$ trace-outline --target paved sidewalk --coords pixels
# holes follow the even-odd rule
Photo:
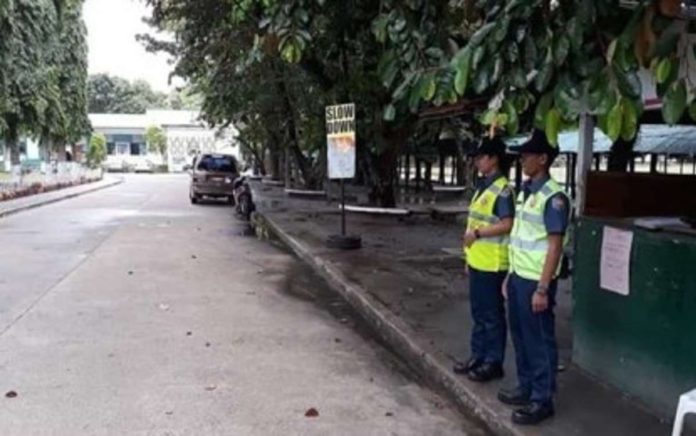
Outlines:
[[[515,379],[514,354],[509,340],[506,362],[506,378],[502,381],[481,386],[451,372],[454,360],[467,358],[470,322],[467,280],[459,254],[461,223],[434,220],[424,214],[405,217],[382,217],[352,214],[348,215],[348,232],[362,235],[364,247],[359,251],[343,252],[326,248],[325,241],[328,235],[340,232],[340,217],[336,204],[313,200],[289,199],[283,195],[282,188],[254,186],[259,210],[259,231],[275,234],[323,277],[355,307],[389,344],[432,384],[448,393],[461,407],[485,421],[494,432],[505,435],[613,435],[652,436],[669,434],[671,429],[670,417],[658,417],[617,390],[603,385],[585,374],[570,362],[572,344],[570,283],[565,282],[560,285],[557,312],[557,328],[561,362],[567,369],[559,374],[559,388],[556,417],[540,426],[528,428],[513,425],[510,421],[511,409],[497,402],[496,395],[500,386],[513,384]]]
[[[30,209],[68,199],[117,185],[123,182],[122,178],[110,176],[107,175],[100,181],[88,183],[68,188],[61,189],[45,193],[37,194],[0,202],[0,218],[24,211]]]

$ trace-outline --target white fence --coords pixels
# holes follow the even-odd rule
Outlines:
[[[52,162],[50,163],[41,163],[40,168],[29,170],[20,166],[15,166],[9,174],[5,174],[0,177],[0,191],[4,192],[19,190],[26,187],[39,186],[46,188],[58,185],[66,185],[75,184],[89,180],[94,180],[102,178],[102,169],[91,169],[81,164],[73,162]]]

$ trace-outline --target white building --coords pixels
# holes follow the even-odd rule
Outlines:
[[[40,166],[41,158],[39,144],[38,140],[31,138],[22,138],[19,143],[20,155],[20,160],[23,166]],[[6,147],[0,142],[0,168],[7,172],[11,172],[11,160],[9,150],[10,149]]]
[[[162,157],[148,149],[145,138],[145,133],[148,128],[154,126],[161,127],[167,137],[167,164],[170,172],[181,172],[186,164],[191,162],[193,156],[199,152],[218,152],[224,150],[238,156],[239,150],[236,141],[236,130],[232,128],[221,131],[212,129],[199,119],[199,113],[195,111],[149,110],[144,114],[90,114],[90,120],[95,133],[101,133],[106,136],[108,153],[106,164],[108,169],[117,169],[131,167],[140,168],[164,163]]]

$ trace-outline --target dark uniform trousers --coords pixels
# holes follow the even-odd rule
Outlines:
[[[549,306],[544,312],[534,313],[532,309],[532,297],[538,286],[538,282],[522,278],[513,273],[510,277],[508,283],[508,303],[510,330],[515,350],[518,381],[518,387],[530,394],[530,400],[537,403],[548,404],[552,403],[554,394],[556,390],[556,373],[558,361],[558,354],[555,336],[555,325],[554,310],[557,287],[557,279],[551,283],[548,290],[548,298]]]
[[[486,363],[503,363],[506,344],[506,325],[504,299],[501,292],[503,282],[508,272],[485,272],[469,267],[470,291],[470,303],[473,325],[471,340],[471,357]]]

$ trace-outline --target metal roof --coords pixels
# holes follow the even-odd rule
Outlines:
[[[640,127],[637,140],[634,146],[634,151],[638,153],[696,155],[696,126],[686,125],[670,126],[662,124],[645,124]],[[561,153],[577,153],[579,146],[579,131],[569,131],[559,134],[559,145]],[[593,152],[598,153],[609,153],[612,141],[599,129],[595,128]],[[506,139],[507,145],[519,145],[525,141],[526,137],[518,136]]]

